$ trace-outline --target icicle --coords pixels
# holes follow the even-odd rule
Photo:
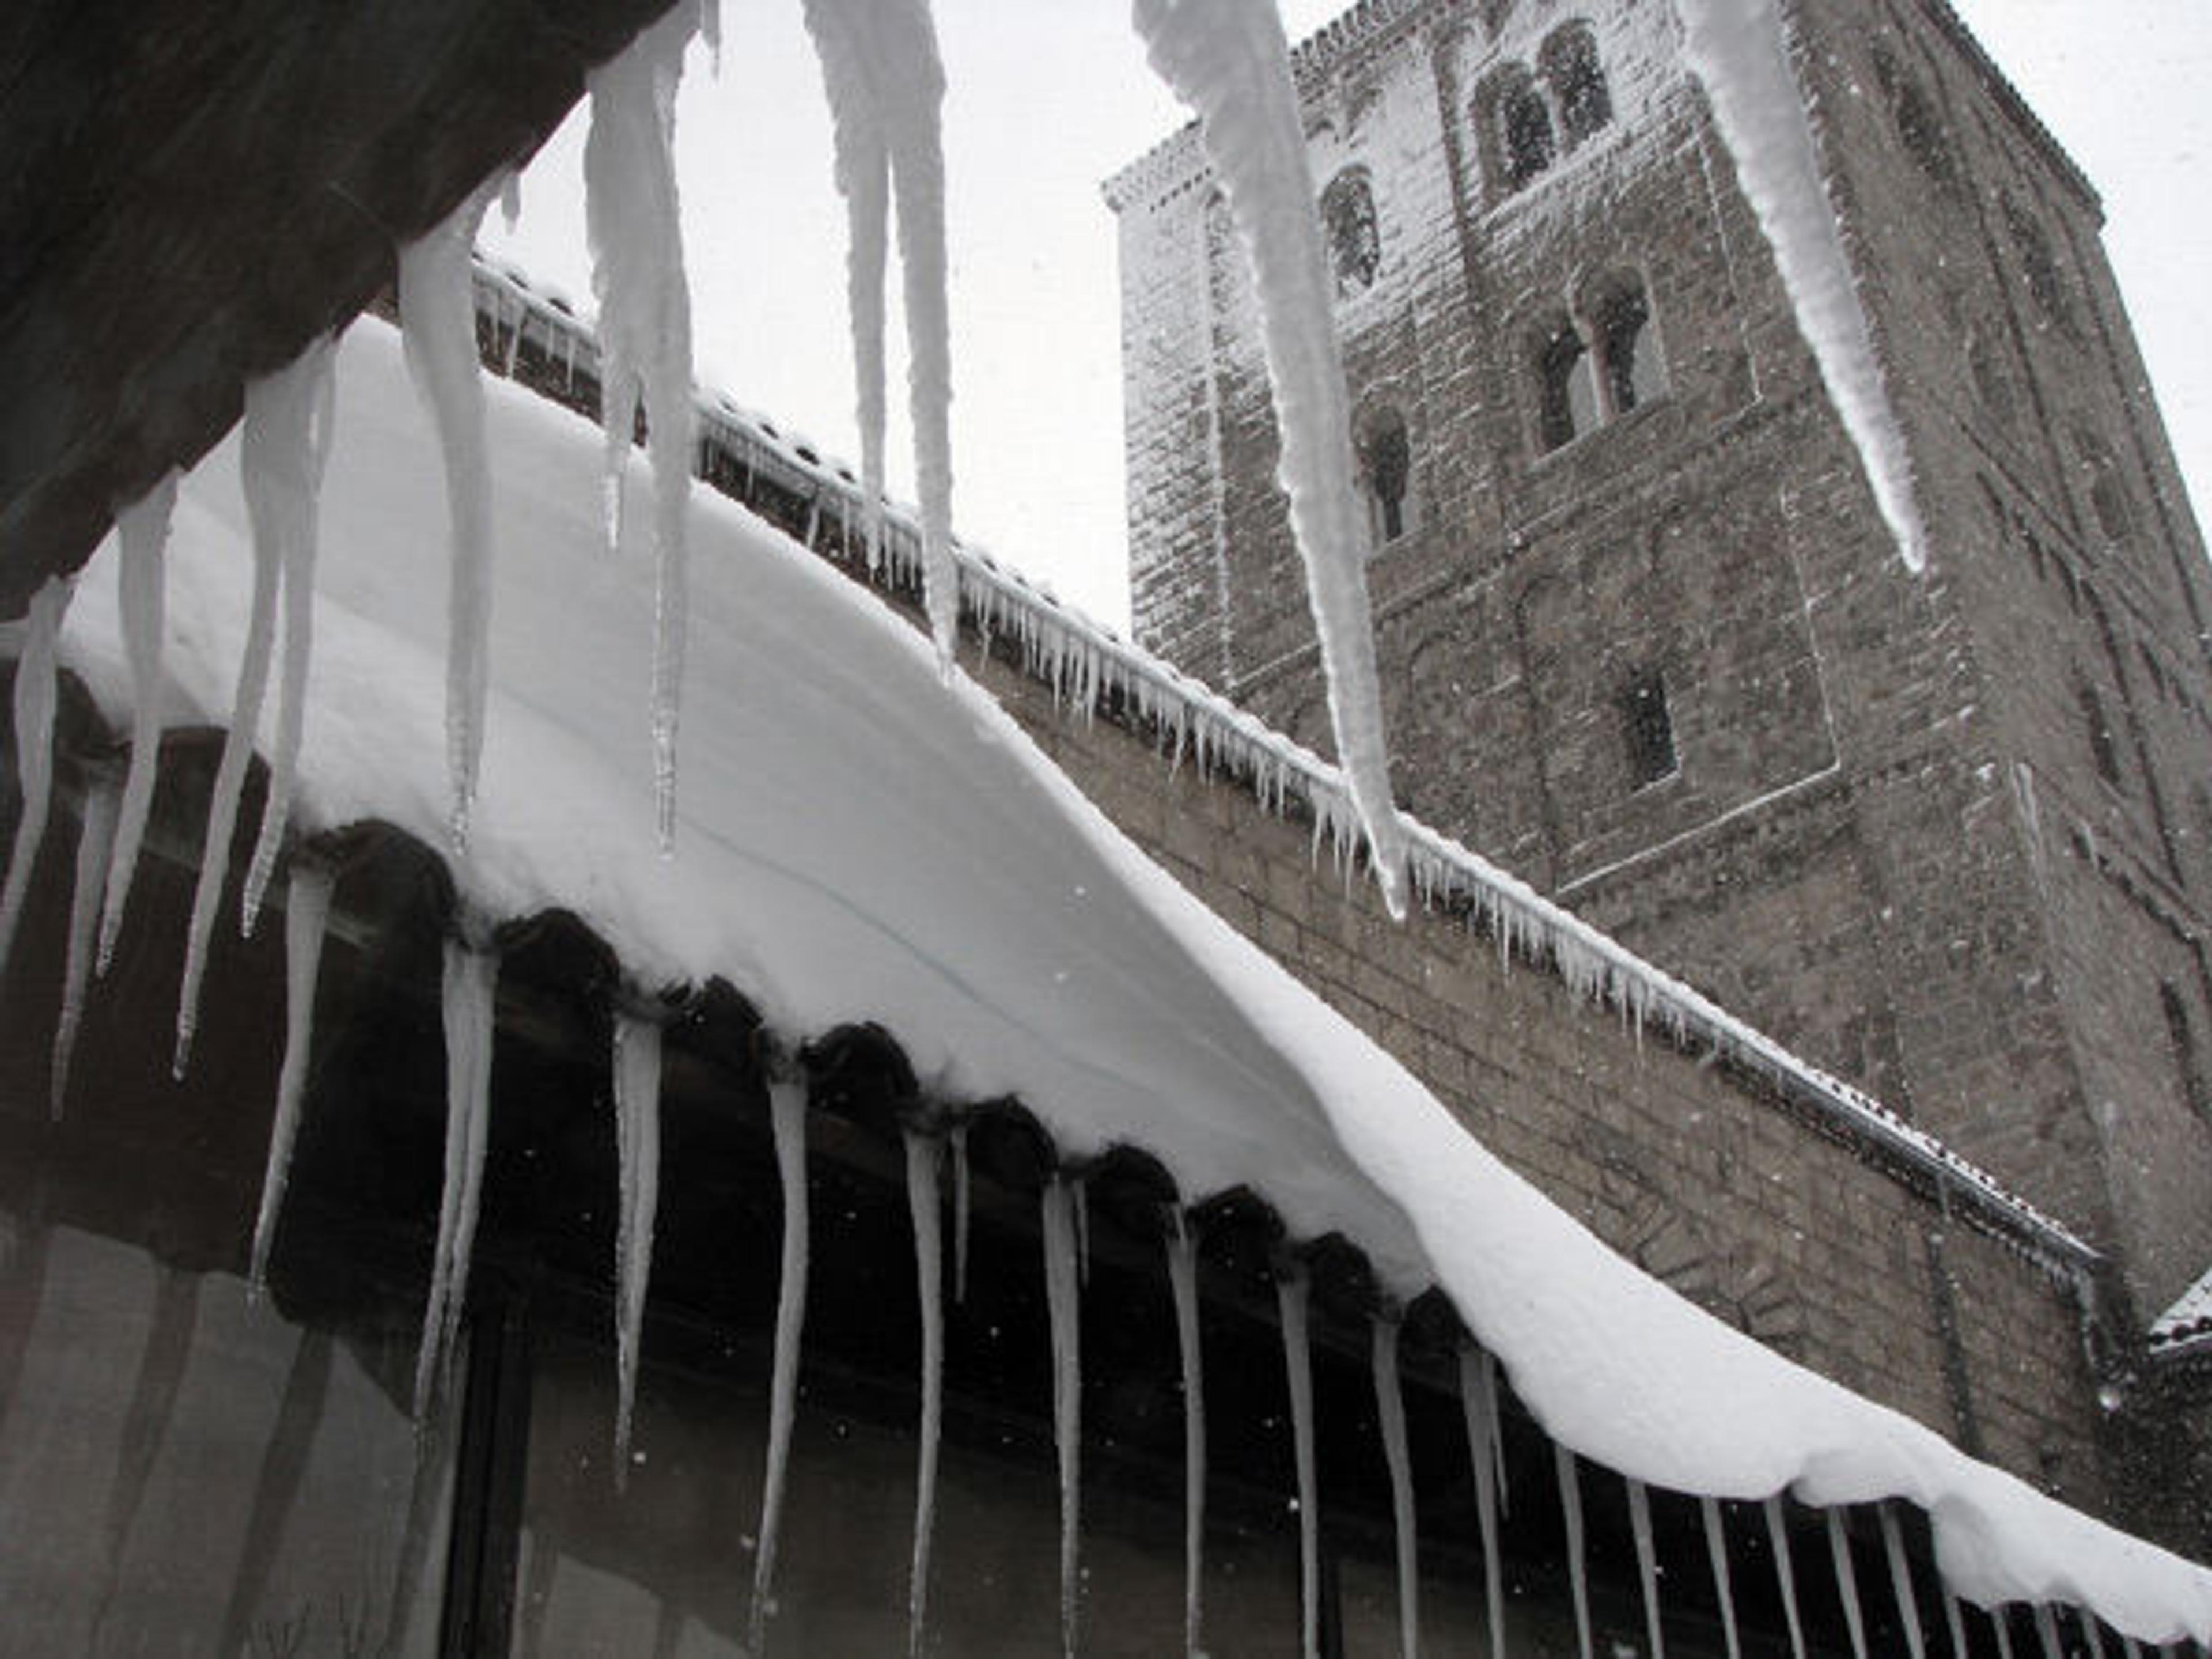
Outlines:
[[[399,252],[398,305],[404,355],[411,378],[436,427],[441,448],[451,529],[446,745],[451,791],[450,832],[456,848],[465,848],[477,791],[489,684],[488,661],[494,544],[483,393],[477,346],[470,259],[471,248],[490,195],[488,185],[464,201],[446,221]]]
[[[685,274],[672,145],[676,98],[689,40],[700,17],[691,6],[679,5],[644,32],[618,57],[586,76],[592,112],[585,157],[587,216],[603,354],[602,411],[605,436],[607,531],[611,550],[619,542],[622,474],[632,446],[640,393],[645,402],[655,504],[655,643],[651,694],[657,830],[664,854],[672,849],[675,822],[676,747],[688,605],[686,515],[696,442],[693,397],[690,304]]]
[[[708,50],[711,71],[714,78],[719,81],[722,71],[722,33],[720,0],[699,0],[699,28],[701,35]]]
[[[1379,1425],[1391,1484],[1397,1560],[1401,1653],[1405,1659],[1416,1659],[1419,1650],[1419,1565],[1417,1516],[1404,1407],[1400,1383],[1398,1351],[1399,1327],[1395,1321],[1376,1316],[1371,1324],[1372,1368]]]
[[[618,1010],[614,1024],[612,1068],[617,1117],[620,1192],[617,1265],[618,1399],[614,1443],[617,1486],[624,1482],[629,1462],[644,1314],[651,1268],[659,1176],[659,1092],[662,1054],[662,1027],[651,1016]]]
[[[1277,1273],[1276,1284],[1292,1421],[1301,1547],[1302,1651],[1307,1659],[1316,1659],[1319,1652],[1319,1579],[1317,1483],[1308,1320],[1309,1283],[1302,1270],[1291,1266]]]
[[[1926,1648],[1902,1531],[1893,1504],[1886,1502],[1879,1505],[1880,1525],[1900,1618],[1905,1634],[1911,1659],[1925,1659]]]
[[[2105,1650],[2096,1615],[2087,1607],[2077,1606],[2075,1610],[2087,1643],[2090,1659],[2106,1659]]]
[[[317,518],[311,503],[305,517],[290,526],[300,533],[284,538],[282,548],[283,647],[279,665],[279,707],[263,817],[244,885],[240,913],[241,933],[252,937],[284,836],[306,711],[307,679],[312,654],[314,570],[317,550]],[[324,339],[303,353],[300,363],[313,381],[308,411],[312,490],[319,492],[334,433],[336,340]]]
[[[1731,1571],[1728,1556],[1723,1520],[1718,1500],[1710,1496],[1701,1497],[1700,1504],[1704,1529],[1729,1659],[1741,1659],[1741,1649],[1733,1596]]]
[[[2063,1644],[2060,1638],[2054,1613],[2050,1603],[2039,1601],[2033,1604],[2033,1618],[2045,1659],[2065,1659]]]
[[[311,347],[289,367],[246,387],[240,447],[241,481],[252,524],[254,574],[246,636],[240,655],[230,718],[208,809],[200,866],[191,915],[177,1017],[173,1073],[181,1079],[189,1066],[207,957],[231,855],[239,804],[261,721],[275,632],[279,583],[289,549],[312,538],[319,480],[314,414],[329,365],[327,343]]]
[[[1081,1403],[1079,1267],[1075,1214],[1079,1184],[1056,1176],[1046,1184],[1041,1202],[1046,1286],[1053,1358],[1054,1425],[1060,1489],[1060,1621],[1064,1652],[1072,1659],[1077,1650],[1079,1607],[1080,1413]]]
[[[1185,1478],[1186,1654],[1197,1656],[1203,1650],[1203,1543],[1205,1526],[1206,1459],[1203,1373],[1195,1244],[1182,1209],[1173,1211],[1174,1231],[1167,1241],[1170,1277],[1176,1318],[1185,1417]]]
[[[287,989],[285,1045],[279,1076],[266,1166],[251,1253],[248,1281],[249,1293],[257,1298],[264,1292],[277,1220],[282,1208],[312,1054],[313,1016],[322,951],[337,875],[335,868],[310,858],[293,863],[286,913]]]
[[[957,576],[951,543],[950,362],[940,113],[945,82],[928,0],[807,0],[804,13],[820,60],[836,131],[837,185],[847,199],[850,241],[849,272],[862,434],[864,486],[868,496],[872,547],[879,520],[883,411],[883,295],[886,209],[896,199],[909,352],[910,415],[921,510],[921,552],[926,605],[941,666],[949,672],[957,614]]]
[[[1943,1579],[1939,1572],[1938,1578],[1950,1646],[1951,1659],[1970,1659],[1971,1651],[1960,1603],[1948,1580]]]
[[[954,1294],[956,1304],[965,1305],[971,1195],[966,1123],[955,1124],[949,1134],[952,1160],[954,1200]]]
[[[1496,1397],[1492,1361],[1487,1352],[1463,1346],[1459,1354],[1460,1389],[1472,1461],[1483,1557],[1492,1659],[1505,1659],[1504,1594],[1498,1504],[1499,1487]]]
[[[1824,1512],[1838,1588],[1855,1659],[1868,1659],[1864,1624],[1843,1510],[1832,1506]]]
[[[1086,1289],[1089,1284],[1091,1254],[1091,1232],[1086,1184],[1081,1177],[1071,1177],[1069,1181],[1079,1284]]]
[[[110,863],[122,800],[121,786],[112,773],[102,769],[88,780],[80,829],[67,939],[64,987],[51,1063],[51,1116],[58,1122],[63,1115],[71,1057],[85,1006],[87,986],[91,976],[104,881]]]
[[[2003,1605],[1988,1610],[1994,1627],[2001,1659],[2014,1659],[2009,1626],[2009,1617]]]
[[[432,1400],[459,1334],[477,1213],[488,1122],[493,1027],[499,960],[495,953],[448,939],[444,951],[442,1009],[447,1056],[447,1125],[440,1222],[415,1379],[414,1412],[418,1425],[426,1425]]]
[[[940,1202],[935,1141],[911,1127],[904,1132],[908,1203],[915,1238],[921,1337],[921,1397],[916,1507],[909,1589],[908,1653],[919,1656],[924,1650],[928,1581],[933,1537],[942,1407],[944,1338]]]
[[[1554,1443],[1555,1462],[1562,1504],[1577,1633],[1577,1651],[1581,1659],[1593,1659],[1594,1650],[1589,1607],[1583,1519],[1576,1455],[1563,1444]]]
[[[794,1419],[810,1255],[805,1153],[807,1093],[805,1083],[794,1077],[770,1078],[769,1094],[783,1210],[781,1271],[773,1359],[769,1431],[747,1649],[752,1655],[764,1655],[767,1624],[770,1616],[789,1453]]]
[[[1781,1496],[1778,1493],[1765,1499],[1765,1510],[1771,1545],[1794,1659],[1806,1659],[1806,1650],[1796,1594],[1796,1582]]]
[[[522,212],[521,174],[519,168],[509,167],[502,175],[500,183],[500,198],[503,224],[507,232],[511,235],[518,229]],[[520,322],[519,318],[516,331],[518,338],[520,332]],[[526,316],[526,307],[521,314]]]
[[[1369,543],[1366,516],[1355,482],[1347,392],[1332,311],[1333,294],[1307,164],[1307,149],[1280,17],[1272,0],[1229,0],[1212,5],[1138,0],[1134,18],[1155,69],[1199,114],[1206,151],[1222,182],[1250,268],[1281,438],[1279,474],[1285,487],[1322,659],[1339,754],[1391,915],[1402,919],[1406,909],[1406,835],[1392,802],[1364,568]]]
[[[1663,1659],[1664,1650],[1655,1541],[1647,1489],[1644,1483],[1631,1478],[1626,1480],[1633,1539],[1645,1613],[1650,1659]]]
[[[167,545],[178,487],[178,475],[173,471],[137,502],[117,513],[117,528],[120,544],[119,605],[134,705],[131,749],[106,882],[94,965],[95,974],[104,976],[112,960],[151,802],[158,763],[165,689],[162,667]]]
[[[53,730],[58,702],[57,664],[59,628],[73,589],[68,578],[50,575],[32,597],[13,688],[13,715],[19,786],[22,804],[0,899],[0,969],[8,961],[50,812],[53,770]]]

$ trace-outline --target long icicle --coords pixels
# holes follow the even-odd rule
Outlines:
[[[626,1009],[617,1011],[614,1023],[612,1066],[617,1115],[620,1200],[617,1265],[618,1396],[614,1449],[617,1487],[626,1482],[634,1422],[635,1401],[653,1246],[660,1160],[659,1097],[663,1029],[656,1018]]]
[[[104,977],[113,958],[150,805],[158,764],[165,690],[162,665],[165,629],[166,552],[179,479],[173,471],[137,502],[116,514],[119,544],[119,605],[134,706],[131,752],[106,882],[94,964],[94,973]]]
[[[1806,1648],[1797,1597],[1795,1575],[1782,1498],[1778,1492],[1767,1498],[1764,1505],[1771,1547],[1794,1659],[1806,1659]]]
[[[783,1212],[781,1267],[773,1361],[769,1430],[747,1648],[755,1656],[764,1654],[768,1621],[773,1611],[774,1582],[795,1409],[810,1256],[805,1154],[807,1092],[804,1080],[797,1076],[770,1077],[769,1096]]]
[[[690,305],[684,266],[673,147],[676,101],[686,49],[699,16],[695,6],[680,3],[587,79],[592,114],[586,147],[586,211],[605,363],[602,397],[610,543],[618,540],[622,472],[632,446],[640,392],[646,405],[648,453],[653,476],[655,568],[654,646],[650,698],[657,834],[664,854],[674,845],[678,736],[688,608],[688,507],[696,450]]]
[[[1878,1506],[1879,1521],[1888,1567],[1911,1659],[1926,1659],[1926,1644],[1901,1527],[1893,1504],[1886,1501]]]
[[[1631,1478],[1626,1480],[1634,1546],[1645,1613],[1650,1659],[1663,1659],[1664,1649],[1656,1550],[1648,1489],[1643,1482]]]
[[[2010,1616],[2004,1603],[1989,1609],[1989,1616],[1993,1625],[1999,1650],[2000,1659],[2015,1659],[2010,1632]]]
[[[265,1291],[268,1266],[286,1189],[312,1054],[313,1014],[328,918],[336,885],[336,868],[319,860],[300,857],[292,864],[286,915],[287,983],[286,1034],[264,1181],[251,1252],[248,1280],[249,1294],[257,1299]]]
[[[1079,1607],[1081,1368],[1079,1256],[1075,1218],[1076,1182],[1057,1175],[1045,1185],[1041,1201],[1045,1278],[1053,1359],[1054,1429],[1060,1489],[1060,1621],[1063,1650],[1071,1658],[1077,1652]]]
[[[1837,1584],[1855,1659],[1869,1659],[1863,1615],[1842,1508],[1832,1506],[1826,1510],[1826,1523]]]
[[[952,1168],[953,1190],[953,1292],[956,1304],[964,1305],[967,1286],[971,1199],[971,1172],[968,1156],[967,1124],[955,1124],[948,1134]]]
[[[1723,1515],[1718,1500],[1709,1495],[1700,1498],[1702,1521],[1729,1659],[1741,1659],[1741,1650]]]
[[[313,629],[314,574],[318,548],[318,517],[311,511],[299,527],[301,533],[284,543],[282,570],[283,641],[278,665],[278,707],[263,817],[246,878],[240,908],[241,934],[251,938],[280,851],[289,817],[293,783],[303,734]],[[310,410],[312,475],[318,492],[331,448],[335,422],[335,340],[325,339],[302,356],[301,362],[313,362],[314,386]]]
[[[917,1657],[924,1652],[943,1400],[944,1324],[940,1200],[937,1142],[921,1131],[908,1127],[904,1132],[908,1199],[915,1243],[921,1342],[921,1391],[915,1510],[908,1598],[908,1654]]]
[[[1396,1320],[1376,1315],[1371,1324],[1371,1361],[1378,1421],[1391,1487],[1395,1536],[1400,1612],[1400,1648],[1404,1659],[1416,1659],[1419,1650],[1419,1547],[1416,1506],[1404,1404],[1401,1389],[1398,1345],[1400,1328]]]
[[[2065,1659],[2063,1643],[2058,1633],[2055,1614],[2049,1602],[2039,1601],[2033,1604],[2033,1619],[2045,1659]]]
[[[1938,1577],[1952,1659],[1970,1659],[1970,1650],[1961,1609],[1957,1595],[1939,1571]]]
[[[1319,1650],[1319,1569],[1317,1478],[1308,1312],[1310,1284],[1303,1270],[1292,1264],[1278,1270],[1275,1281],[1287,1377],[1297,1488],[1300,1540],[1302,1651],[1306,1659],[1317,1659]]]
[[[397,296],[407,368],[439,433],[449,513],[451,541],[446,717],[451,838],[456,849],[466,848],[477,789],[487,702],[494,544],[484,398],[476,340],[470,253],[493,190],[489,182],[460,204],[447,220],[400,252]]]
[[[488,1122],[493,1026],[499,958],[495,952],[451,938],[445,944],[441,1005],[447,1055],[447,1121],[440,1222],[415,1377],[414,1413],[418,1425],[425,1425],[458,1334],[465,1300],[477,1218]]]
[[[1593,1659],[1594,1650],[1589,1595],[1584,1523],[1576,1454],[1564,1444],[1554,1442],[1554,1454],[1569,1560],[1571,1586],[1577,1631],[1577,1651],[1581,1659]]]
[[[114,844],[122,799],[122,785],[112,771],[103,768],[88,780],[76,859],[61,1004],[52,1048],[50,1077],[50,1113],[55,1122],[63,1118],[74,1045],[85,1009],[87,989],[92,973],[103,888]]]
[[[1484,1565],[1491,1659],[1506,1659],[1504,1607],[1499,1528],[1494,1362],[1486,1352],[1468,1346],[1459,1352],[1459,1382],[1473,1470]]]
[[[198,874],[191,912],[177,1016],[173,1073],[181,1079],[189,1067],[209,951],[228,870],[240,801],[260,725],[274,641],[279,587],[288,546],[311,534],[318,483],[313,416],[319,375],[327,371],[324,347],[313,347],[289,366],[247,386],[240,445],[240,477],[251,521],[254,571],[246,636],[240,653],[228,725],[208,808]]]
[[[1179,1206],[1172,1211],[1173,1229],[1167,1240],[1170,1285],[1175,1306],[1182,1370],[1185,1437],[1185,1620],[1187,1656],[1198,1656],[1203,1650],[1203,1576],[1206,1458],[1202,1352],[1194,1237]]]
[[[5,969],[50,813],[53,771],[53,731],[58,704],[58,653],[59,629],[73,590],[69,578],[50,575],[32,597],[13,687],[12,708],[19,787],[22,801],[3,885],[0,887],[0,969]]]
[[[2075,1608],[2077,1620],[2082,1630],[2090,1659],[2106,1659],[2105,1649],[2096,1615],[2087,1607],[2077,1605]]]

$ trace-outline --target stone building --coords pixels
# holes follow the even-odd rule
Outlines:
[[[1677,8],[1630,0],[1372,1],[1307,41],[1296,59],[1374,535],[1370,574],[1398,792],[1413,810],[1930,1130],[2082,1232],[2115,1262],[2119,1330],[2141,1332],[2212,1261],[2212,1013],[2203,942],[2212,884],[2212,684],[2203,641],[2212,580],[2099,237],[2098,196],[1942,0],[1804,0],[1788,8],[1792,61],[1929,533],[1924,572],[1899,557],[1685,50]],[[1182,131],[1119,175],[1134,603],[1139,640],[1311,744],[1327,743],[1323,690],[1273,471],[1276,439],[1243,264],[1194,131]]]

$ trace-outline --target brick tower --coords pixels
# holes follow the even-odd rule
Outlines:
[[[1908,570],[1883,522],[1683,47],[1669,0],[1367,0],[1296,54],[1374,535],[1370,577],[1400,799],[2006,1177],[2107,1251],[2138,1331],[2212,1262],[2212,989],[2203,945],[2212,899],[2212,688],[2205,643],[2212,580],[2100,239],[2098,197],[1942,0],[1787,0],[1793,64],[1930,533],[1925,573]],[[1195,133],[1187,129],[1127,168],[1109,188],[1121,222],[1133,594],[1139,639],[1316,747],[1326,744],[1326,703],[1274,468],[1276,441],[1249,291]]]

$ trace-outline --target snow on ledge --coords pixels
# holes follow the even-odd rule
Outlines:
[[[2212,1268],[2209,1270],[2152,1322],[2146,1337],[2154,1358],[2161,1359],[2212,1351]]]

